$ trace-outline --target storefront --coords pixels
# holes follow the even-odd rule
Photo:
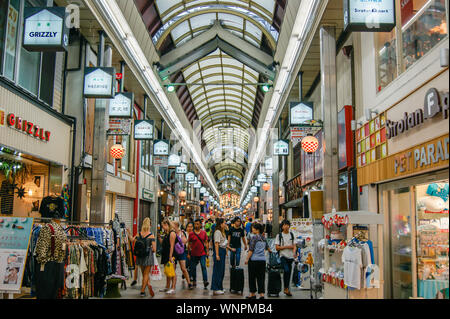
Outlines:
[[[68,168],[70,167],[71,137],[71,124],[64,118],[52,110],[45,110],[43,106],[37,106],[33,103],[0,86],[0,202],[1,210],[0,214],[7,215],[25,217],[31,216],[40,217],[39,211],[43,200],[47,197],[59,197],[63,192],[63,187],[69,184]],[[64,188],[66,192],[66,201],[64,201],[64,213],[68,218],[69,210],[68,188]]]
[[[142,196],[140,200],[139,207],[140,210],[139,215],[139,221],[138,230],[140,230],[142,223],[145,218],[151,218],[151,210],[153,207],[155,200],[155,194],[149,190],[143,187],[142,192]]]
[[[357,132],[358,181],[360,186],[374,184],[378,184],[378,206],[385,219],[384,236],[385,246],[383,254],[384,263],[385,297],[397,299],[420,298],[433,299],[444,289],[449,288],[449,259],[448,255],[449,243],[449,201],[449,169],[448,82],[448,69],[418,89],[362,127]]]

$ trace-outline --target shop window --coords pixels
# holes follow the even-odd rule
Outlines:
[[[40,0],[26,1],[23,6],[19,0],[2,1],[0,8],[0,15],[5,16],[7,19],[0,19],[0,39],[1,69],[2,75],[52,107],[53,101],[54,74],[56,57],[56,53],[50,53],[30,52],[24,49],[21,45],[23,35],[19,34],[21,25],[23,25],[24,7],[45,7],[47,2]]]
[[[375,34],[376,42],[375,48],[376,52],[377,66],[377,91],[379,92],[396,78],[398,74],[397,71],[397,46],[396,33],[395,29],[388,33],[381,32]]]
[[[402,27],[402,39],[403,43],[402,52],[402,71],[406,70],[447,36],[446,5],[444,0],[411,0],[407,1],[402,1],[401,13]]]

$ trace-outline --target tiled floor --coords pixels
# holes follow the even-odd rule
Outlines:
[[[245,256],[242,256],[242,260],[240,266],[244,268],[245,280],[244,295],[231,294],[229,290],[230,283],[229,261],[227,257],[227,264],[224,281],[225,294],[221,296],[213,296],[211,289],[205,290],[203,288],[203,283],[201,279],[201,272],[200,265],[197,266],[197,276],[200,280],[197,284],[197,288],[190,290],[187,289],[186,281],[182,279],[181,270],[177,266],[177,289],[175,294],[169,295],[163,292],[159,292],[160,289],[165,287],[166,280],[164,275],[162,281],[155,281],[151,282],[155,295],[154,299],[218,299],[243,299],[249,294],[248,287],[248,275],[247,266],[243,264]],[[132,299],[151,298],[146,289],[147,297],[140,297],[140,282],[132,288],[130,285],[132,280],[127,280],[127,290],[121,290],[122,299]],[[293,286],[291,290],[293,297],[286,297],[282,291],[279,298],[284,299],[310,299],[310,290],[301,290]],[[208,277],[211,282],[213,262],[211,262],[208,271]],[[268,277],[266,272],[266,289],[267,287],[267,279]],[[272,298],[266,296],[267,300]]]

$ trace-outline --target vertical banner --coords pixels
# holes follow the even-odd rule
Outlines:
[[[33,218],[0,217],[0,293],[20,293],[24,271],[29,243],[30,239],[33,222]]]

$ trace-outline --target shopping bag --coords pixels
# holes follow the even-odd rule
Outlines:
[[[151,268],[150,279],[154,281],[157,281],[162,280],[162,275],[160,267],[157,260],[157,259],[155,252],[153,256],[154,264]]]
[[[164,271],[165,275],[169,278],[175,277],[175,271],[173,263],[169,261],[165,266]]]

